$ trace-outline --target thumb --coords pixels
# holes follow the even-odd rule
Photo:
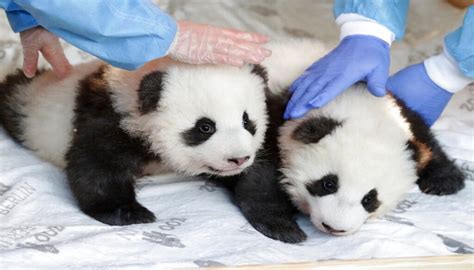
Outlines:
[[[386,90],[386,85],[388,78],[388,68],[384,67],[377,67],[374,71],[367,76],[367,86],[369,91],[375,96],[376,96],[380,97],[385,95],[387,91]]]

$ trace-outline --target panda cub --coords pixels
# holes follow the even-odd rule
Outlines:
[[[166,59],[153,62],[136,71],[130,72],[117,69],[99,62],[86,63],[75,67],[67,78],[60,80],[50,71],[43,72],[32,79],[27,79],[21,72],[8,76],[0,86],[0,121],[7,132],[17,141],[43,158],[65,169],[70,187],[82,211],[101,222],[112,225],[122,225],[155,221],[154,214],[137,202],[134,187],[134,180],[144,174],[154,174],[161,170],[173,171],[186,175],[205,175],[217,178],[239,175],[251,167],[263,143],[268,119],[265,106],[266,82],[254,65],[241,68],[218,66],[195,66],[172,63]],[[245,188],[238,191],[246,192]]]
[[[309,215],[312,222],[321,231],[336,235],[345,235],[355,232],[370,217],[380,215],[393,208],[416,182],[423,193],[438,195],[454,194],[464,187],[464,177],[462,173],[447,156],[429,129],[419,116],[390,94],[380,98],[370,94],[365,84],[359,83],[350,88],[323,108],[310,110],[303,118],[282,122],[278,130],[278,140],[280,159],[281,184],[300,211]],[[278,90],[276,94],[281,100],[280,114],[284,109],[289,95],[286,87],[297,77],[293,74],[301,74],[316,58],[306,57],[314,50],[320,50],[318,42],[314,42],[313,48],[309,48],[306,41],[294,43],[281,52],[286,56],[272,59],[266,64],[270,78],[270,86]],[[291,64],[277,61],[279,59],[292,59]],[[272,78],[278,77],[278,82],[272,84]],[[273,50],[274,55],[281,51]]]

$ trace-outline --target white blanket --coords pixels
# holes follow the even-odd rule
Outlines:
[[[371,220],[354,235],[340,237],[330,236],[317,231],[303,215],[297,220],[308,235],[308,241],[297,245],[286,244],[269,239],[255,231],[231,202],[228,194],[224,189],[198,179],[184,179],[178,176],[149,177],[141,179],[138,185],[138,199],[158,216],[158,220],[152,224],[117,227],[107,226],[92,219],[80,212],[68,188],[64,173],[15,144],[0,127],[0,269],[73,269],[82,267],[94,269],[108,266],[113,269],[133,269],[142,266],[185,267],[280,263],[340,259],[354,259],[465,254],[474,252],[474,180],[474,85],[456,96],[443,116],[434,127],[443,146],[467,175],[466,188],[454,196],[437,197],[423,194],[417,189],[412,190],[396,209],[382,218]],[[314,4],[314,10],[306,10],[312,0],[301,0],[290,6],[286,1],[261,1],[256,4],[245,1],[176,1],[163,4],[176,16],[192,18],[226,25],[258,30],[273,34],[285,34],[316,36],[335,42],[336,37],[330,11],[331,1]],[[416,19],[409,24],[406,41],[393,49],[395,69],[440,50],[440,34],[432,35],[422,27],[417,27]],[[11,34],[5,18],[0,16],[0,78],[22,61],[17,37]],[[438,1],[433,11],[423,19],[429,21],[437,11],[453,24],[460,20],[462,14]],[[87,60],[91,57],[67,45],[66,51],[73,64]],[[418,43],[417,35],[431,38]],[[308,25],[324,25],[324,27],[308,27]],[[422,9],[414,5],[415,12]]]

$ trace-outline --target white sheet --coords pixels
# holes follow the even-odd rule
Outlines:
[[[474,135],[474,86],[457,95],[442,118],[434,127],[444,147],[467,174],[466,188],[454,196],[438,197],[421,194],[417,189],[412,190],[396,209],[381,219],[371,220],[354,235],[339,237],[326,235],[316,230],[303,215],[297,220],[309,237],[308,241],[298,245],[290,245],[271,240],[257,233],[247,222],[230,200],[226,190],[197,179],[185,179],[175,176],[152,177],[140,179],[138,197],[143,204],[157,214],[158,221],[152,224],[115,227],[104,225],[88,217],[79,211],[68,189],[64,174],[56,168],[38,159],[26,150],[18,146],[0,128],[0,269],[73,269],[83,267],[90,269],[108,266],[113,269],[133,269],[141,266],[186,267],[279,263],[339,259],[354,259],[465,254],[474,252]],[[175,0],[162,3],[173,15],[263,31],[272,34],[286,34],[316,36],[335,43],[336,37],[330,11],[331,1],[314,4],[314,10],[307,10],[311,0],[296,1],[292,6],[284,1],[259,1],[257,5],[246,1],[185,1]],[[419,17],[429,24],[437,11],[446,22],[436,29],[446,29],[460,20],[461,13],[441,2],[430,2],[431,11],[424,11],[421,7],[427,4],[420,0],[412,9],[412,13],[430,12],[430,16],[419,16],[409,22],[406,40],[394,47],[394,70],[410,62],[415,62],[440,49],[440,33],[434,34],[415,19]],[[13,66],[21,64],[20,48],[16,36],[11,34],[3,14],[0,18],[0,78]],[[66,52],[74,64],[91,58],[86,54],[67,45]]]

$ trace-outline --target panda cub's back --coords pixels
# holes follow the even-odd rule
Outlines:
[[[78,82],[97,70],[103,64],[99,62],[92,62],[76,66],[65,79],[61,80],[51,71],[42,72],[32,79],[27,79],[20,70],[15,74],[8,77],[0,86],[0,121],[7,131],[15,139],[44,159],[60,167],[65,167],[65,154],[68,148],[72,137],[75,102],[78,91]]]

